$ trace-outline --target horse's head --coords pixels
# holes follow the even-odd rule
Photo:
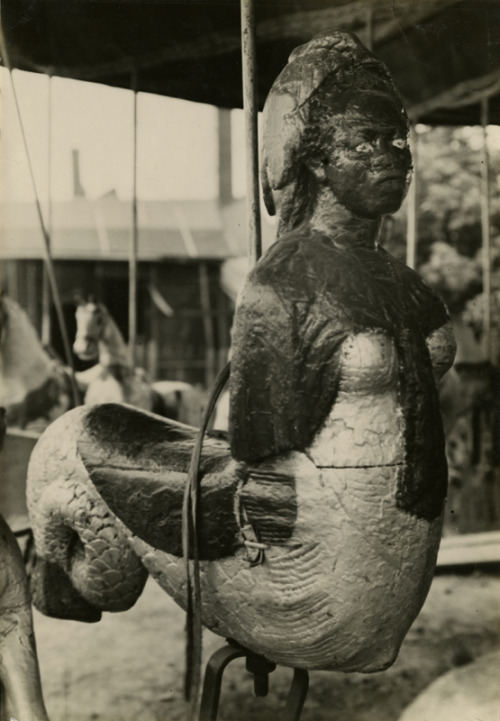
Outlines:
[[[87,301],[80,301],[77,307],[76,314],[76,321],[77,327],[75,340],[73,346],[73,351],[81,360],[88,361],[98,360],[99,356],[99,343],[103,337],[106,325],[107,317],[107,313],[105,307],[100,303],[91,300]]]

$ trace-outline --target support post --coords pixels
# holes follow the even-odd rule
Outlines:
[[[371,5],[366,8],[365,34],[365,44],[368,50],[373,51],[374,39],[374,9]]]
[[[217,721],[223,674],[229,663],[238,658],[245,657],[247,670],[254,675],[254,696],[259,697],[267,696],[269,688],[268,677],[276,668],[276,664],[240,645],[236,642],[228,639],[228,645],[217,650],[210,658],[207,664],[204,681],[198,721]],[[299,721],[307,695],[309,683],[309,675],[307,670],[295,668],[292,682],[283,713],[277,717],[284,721]]]
[[[240,0],[241,6],[242,69],[243,89],[243,104],[245,116],[245,135],[247,178],[247,206],[248,228],[249,257],[252,265],[259,259],[262,253],[260,204],[259,185],[258,136],[258,105],[256,81],[255,18],[253,0]]]
[[[215,344],[212,314],[212,307],[210,295],[210,279],[209,270],[205,261],[200,261],[198,268],[199,272],[199,278],[200,300],[204,333],[205,347],[205,382],[208,389],[212,387],[216,375],[215,362]]]
[[[492,361],[491,332],[491,245],[490,222],[491,213],[490,202],[489,157],[487,128],[489,116],[489,109],[488,98],[484,97],[481,102],[481,122],[483,133],[483,140],[481,156],[481,221],[482,243],[482,269],[483,291],[483,346],[487,359]]]
[[[62,337],[66,362],[71,369],[70,379],[74,406],[79,404],[79,394],[74,374],[74,364],[66,328],[60,296],[58,289],[53,261],[51,254],[49,235],[43,217],[40,200],[35,180],[32,161],[29,151],[23,120],[21,114],[16,88],[13,80],[12,69],[3,34],[0,28],[0,54],[8,71],[17,115],[31,183],[35,199],[35,205],[40,225],[43,241],[44,258]]]
[[[47,161],[47,241],[50,250],[52,239],[52,165],[52,81],[50,74],[48,77],[48,115],[47,120],[48,124]],[[42,343],[46,346],[50,346],[51,342],[51,293],[49,276],[45,263],[42,272],[42,313],[41,336]]]
[[[133,107],[133,177],[132,200],[132,225],[129,249],[129,337],[129,353],[131,362],[133,367],[135,366],[135,355],[137,328],[137,268],[138,234],[137,195],[137,100],[138,72],[136,67],[132,73]]]
[[[407,242],[406,263],[410,268],[415,269],[416,263],[417,231],[417,208],[418,186],[418,135],[413,122],[410,128],[410,139],[413,161],[413,178],[410,186],[408,198],[407,221]]]

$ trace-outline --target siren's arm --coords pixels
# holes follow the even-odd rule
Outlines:
[[[429,334],[426,340],[427,345],[431,359],[435,381],[438,382],[449,369],[453,362],[456,351],[456,344],[451,321],[449,321]]]

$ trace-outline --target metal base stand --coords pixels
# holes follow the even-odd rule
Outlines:
[[[227,665],[236,658],[246,657],[246,669],[254,675],[254,692],[256,697],[265,697],[268,693],[268,675],[276,669],[276,664],[228,639],[228,645],[215,651],[207,664],[204,681],[200,708],[199,721],[216,721],[217,717],[223,673]],[[280,721],[299,721],[308,691],[309,679],[308,671],[301,669],[294,669],[294,675],[283,715]]]

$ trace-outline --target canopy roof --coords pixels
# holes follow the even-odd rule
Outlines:
[[[10,65],[16,68],[128,88],[132,86],[132,73],[137,70],[137,90],[233,108],[242,106],[239,0],[166,0],[154,2],[131,0],[127,2],[30,0],[2,0],[2,26]],[[353,31],[385,61],[402,93],[411,116],[416,120],[432,124],[466,125],[480,122],[480,98],[490,97],[490,123],[500,123],[500,2],[496,0],[254,0],[256,9],[257,75],[260,108],[273,81],[284,65],[291,50],[322,30],[335,28]]]

